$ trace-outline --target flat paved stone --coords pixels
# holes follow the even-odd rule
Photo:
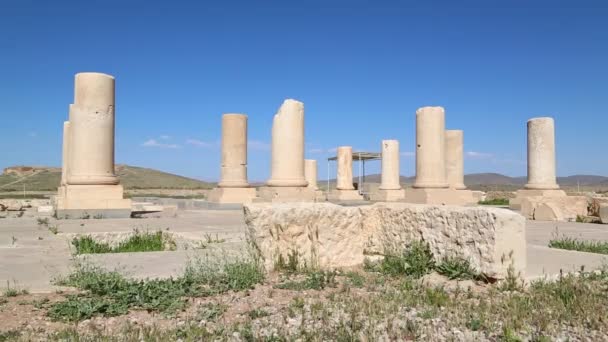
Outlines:
[[[179,276],[190,262],[220,262],[244,255],[247,251],[244,217],[241,210],[180,210],[175,217],[150,217],[138,219],[100,219],[56,220],[49,217],[50,225],[58,227],[59,233],[55,235],[44,225],[39,225],[35,215],[28,211],[22,218],[0,218],[0,288],[6,287],[7,282],[12,287],[24,288],[32,292],[50,292],[57,289],[52,280],[68,274],[75,260],[84,260],[109,270],[117,270],[126,275],[137,278],[149,278]],[[585,240],[608,241],[608,226],[604,225],[569,222],[549,222],[527,221],[527,269],[525,277],[531,279],[559,274],[560,270],[567,272],[579,271],[582,265],[587,271],[607,265],[608,255],[577,252],[548,248],[548,242],[557,234]],[[194,241],[200,240],[202,249],[195,249],[159,252],[105,254],[72,256],[70,237],[74,234],[101,233],[127,233],[135,229],[146,231],[167,230],[182,238]],[[212,242],[218,239],[223,241],[219,243]]]

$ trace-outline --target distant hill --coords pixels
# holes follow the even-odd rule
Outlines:
[[[211,188],[216,184],[201,181],[164,172],[152,169],[123,165],[117,165],[115,170],[121,181],[121,184],[127,189],[150,189],[155,188],[184,189],[204,189]],[[0,191],[19,191],[25,189],[29,191],[55,191],[59,185],[61,177],[61,169],[52,167],[39,167],[18,166],[6,168],[0,178]]]
[[[477,190],[516,190],[522,187],[527,181],[527,177],[511,177],[496,173],[478,173],[474,174],[468,174],[464,176],[464,182],[470,189]],[[608,177],[593,175],[574,175],[565,177],[558,177],[556,182],[565,188],[573,188],[580,186],[581,190],[591,188],[604,189],[608,189]],[[365,175],[365,183],[381,183],[381,175],[378,174]],[[410,177],[400,176],[400,182],[407,185],[414,183],[415,177]],[[324,185],[328,181],[322,180],[319,185]],[[331,179],[330,184],[335,184],[335,179]],[[352,179],[357,183],[358,179],[356,176]]]

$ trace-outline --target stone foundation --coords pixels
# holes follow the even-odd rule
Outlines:
[[[410,188],[405,190],[405,202],[409,203],[441,205],[473,205],[477,203],[471,191],[467,190],[458,190],[447,188]]]
[[[548,198],[563,197],[567,196],[565,191],[557,189],[558,190],[537,190],[524,189],[516,191],[516,197],[509,200],[509,207],[514,210],[521,210],[521,204],[523,199],[531,197],[543,197]]]
[[[547,221],[575,221],[578,216],[587,216],[587,201],[585,196],[569,196],[548,198],[538,196],[540,197],[528,197],[523,199],[521,205],[521,214],[528,219],[532,220]]]
[[[384,203],[355,207],[347,207],[326,203],[291,203],[287,204],[250,204],[244,206],[245,218],[248,236],[261,256],[266,267],[272,269],[280,254],[285,259],[296,250],[302,264],[328,269],[361,265],[367,257],[380,257],[389,253],[399,253],[413,241],[421,240],[429,244],[435,258],[439,260],[444,257],[460,257],[470,261],[474,268],[492,278],[505,278],[511,265],[514,271],[524,273],[526,261],[525,220],[521,215],[508,210],[493,208],[475,207],[436,206],[401,203]]]
[[[268,186],[258,188],[258,197],[252,202],[272,202],[276,203],[287,202],[315,202],[316,198],[316,191],[307,187],[273,187]]]
[[[608,224],[608,204],[600,204],[599,212],[599,216],[602,223],[604,224]]]
[[[229,204],[250,203],[256,198],[256,189],[252,187],[246,188],[216,188],[210,191],[207,196],[207,201],[214,203],[225,203]]]
[[[371,201],[392,202],[399,202],[405,200],[405,190],[401,189],[397,190],[386,190],[378,189],[369,195]]]
[[[358,190],[333,190],[328,193],[327,198],[330,201],[364,201],[363,196],[359,194]]]
[[[123,189],[122,185],[66,185],[59,188],[60,192],[56,198],[55,207],[57,216],[63,218],[67,216],[71,218],[78,218],[79,212],[83,215],[93,215],[94,212],[104,218],[130,217],[131,209],[131,199],[123,199]]]

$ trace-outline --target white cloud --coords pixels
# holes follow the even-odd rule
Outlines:
[[[400,152],[400,155],[403,157],[415,157],[415,152],[407,151],[403,151],[405,152]]]
[[[473,151],[468,151],[464,154],[468,157],[471,158],[482,159],[486,159],[494,157],[494,155],[490,153],[479,152]]]
[[[203,141],[196,139],[187,139],[186,142],[186,144],[191,145],[198,147],[205,148],[210,148],[215,147],[219,145],[219,142],[209,142]]]
[[[150,139],[141,144],[141,146],[148,147],[168,148],[172,149],[179,148],[180,146],[176,144],[171,144],[161,143],[159,142],[155,139]]]
[[[267,151],[271,149],[270,144],[268,144],[268,143],[256,140],[249,140],[248,143],[248,148],[252,150],[265,151]]]
[[[167,135],[160,135],[160,139],[164,140],[168,140],[171,139],[171,136]]]

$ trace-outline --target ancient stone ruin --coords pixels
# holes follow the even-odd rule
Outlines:
[[[208,196],[209,202],[220,203],[247,203],[252,201],[256,196],[256,189],[249,185],[247,177],[247,115],[241,114],[224,114],[222,118],[221,167],[221,178],[217,188],[210,192]]]
[[[99,73],[80,73],[75,75],[75,90],[74,103],[69,106],[69,121],[64,123],[62,179],[55,202],[55,212],[58,217],[79,217],[83,215],[106,217],[131,217],[131,200],[123,198],[123,187],[119,184],[119,180],[114,171],[114,155],[115,81],[113,76]]]
[[[522,215],[528,219],[554,221],[574,220],[579,215],[587,215],[587,199],[583,196],[568,196],[559,186],[556,181],[555,136],[554,119],[549,117],[531,118],[527,123],[528,180],[524,188],[518,191],[516,197],[510,201],[510,209],[520,210]]]
[[[271,158],[271,176],[265,187],[259,188],[258,195],[262,200],[275,202],[292,201],[315,201],[315,191],[308,187],[308,183],[305,177],[304,148],[304,103],[291,99],[287,99],[283,103],[274,117],[272,129]]]

